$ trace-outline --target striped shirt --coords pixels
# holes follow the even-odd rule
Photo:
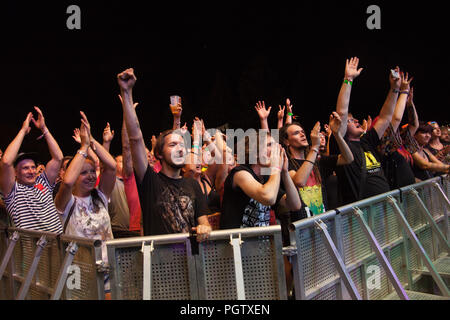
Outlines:
[[[25,229],[58,233],[62,233],[62,225],[60,216],[57,211],[53,200],[52,193],[54,186],[50,184],[45,172],[36,178],[35,184],[32,186],[20,184],[16,181],[12,190],[8,196],[4,199],[7,210],[13,222],[15,227]]]

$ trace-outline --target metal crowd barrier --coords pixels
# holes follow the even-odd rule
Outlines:
[[[171,299],[270,300],[287,299],[284,254],[291,261],[296,299],[371,299],[449,299],[450,262],[449,254],[450,180],[448,176],[432,179],[341,207],[313,217],[292,223],[290,227],[291,246],[283,248],[280,226],[212,231],[208,241],[199,243],[189,234],[179,234],[119,239],[106,242],[108,253],[111,294],[112,299],[130,300]],[[0,230],[0,299],[105,299],[100,241],[90,240],[35,231],[7,228]]]
[[[53,233],[13,228],[2,228],[0,232],[0,299],[33,300],[63,299],[80,300],[93,300],[104,299],[104,270],[101,270],[101,241],[60,235]]]
[[[216,231],[211,233],[208,241],[199,243],[187,233],[181,234],[113,240],[106,242],[110,264],[111,299],[156,299],[160,300],[167,299],[181,300],[188,299],[228,300],[229,299],[274,300],[287,298],[280,226],[235,229]]]
[[[450,299],[448,283],[450,265],[449,256],[449,182],[448,178],[437,177],[433,179],[348,205],[305,220],[294,222],[291,226],[291,245],[297,249],[297,253],[291,257],[293,266],[295,295],[297,299]],[[422,278],[426,275],[430,275],[434,282],[434,288],[424,288]],[[434,289],[434,294],[424,293]]]

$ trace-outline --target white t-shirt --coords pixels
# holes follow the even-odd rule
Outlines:
[[[80,197],[72,195],[62,215],[64,223],[69,212],[75,200],[76,203],[66,229],[65,234],[85,238],[102,240],[102,258],[104,262],[107,262],[107,253],[105,241],[114,239],[113,238],[110,219],[107,208],[109,200],[101,191],[97,189],[99,196],[102,200],[98,205],[100,209],[96,214],[94,211],[94,206],[92,200],[92,196],[84,197]],[[102,204],[106,204],[106,207]]]

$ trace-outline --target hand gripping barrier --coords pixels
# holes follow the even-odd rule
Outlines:
[[[160,300],[206,299],[213,300],[257,299],[272,300],[287,298],[282,250],[281,226],[259,228],[248,228],[212,231],[207,242],[197,243],[195,238],[186,233],[180,234],[133,238],[107,241],[107,245],[111,271],[110,275],[112,299],[129,300],[155,299]]]
[[[104,273],[97,270],[97,262],[101,260],[101,241],[60,235],[53,233],[11,228],[3,228],[0,232],[0,299],[34,300],[61,299],[89,299],[93,300],[104,299]]]
[[[291,246],[297,248],[297,254],[291,257],[293,268],[296,299],[448,299],[449,291],[444,278],[449,276],[448,239],[449,186],[448,177],[442,178],[437,177],[420,183],[344,206],[311,218],[294,222],[290,227]],[[437,287],[433,295],[424,293],[422,277],[429,274]]]

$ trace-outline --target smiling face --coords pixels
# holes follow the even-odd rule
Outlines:
[[[28,159],[24,159],[18,163],[15,169],[17,182],[21,184],[28,185],[34,185],[35,182],[37,177],[37,168],[35,163],[34,160]]]
[[[95,188],[95,185],[97,180],[97,176],[96,172],[95,165],[91,160],[85,160],[79,176],[78,177],[76,182],[75,187],[83,193],[88,193]]]

